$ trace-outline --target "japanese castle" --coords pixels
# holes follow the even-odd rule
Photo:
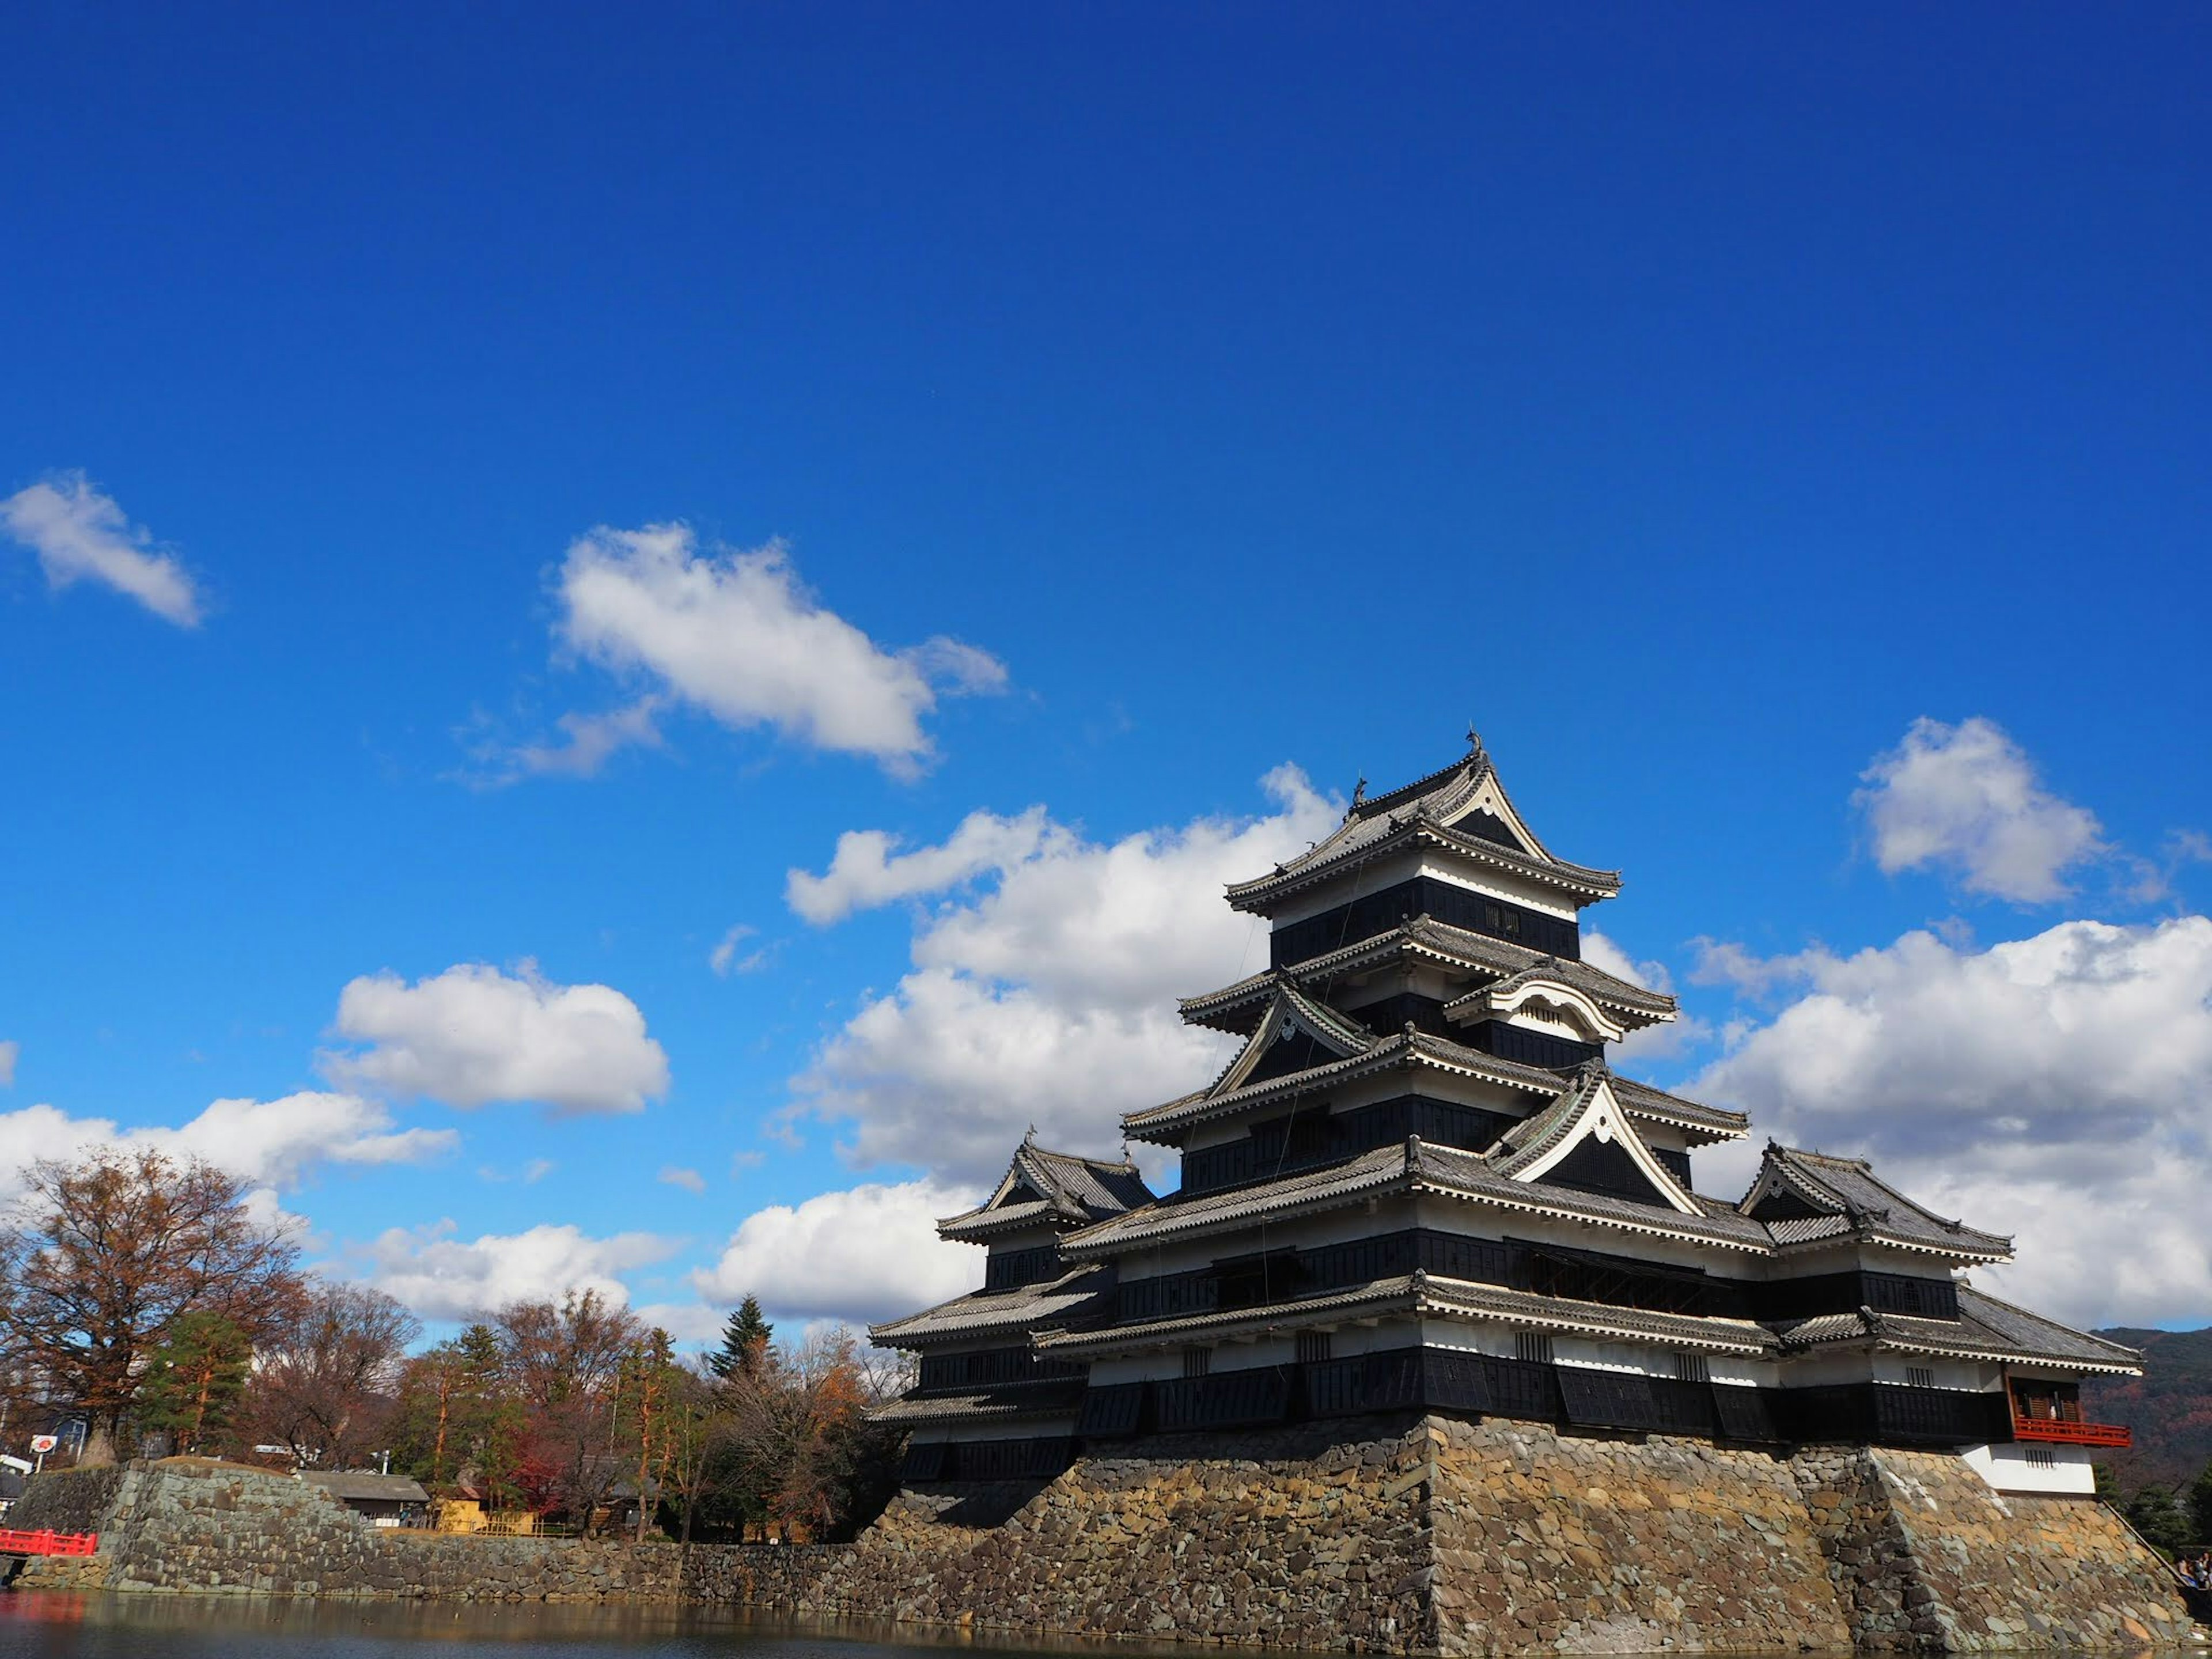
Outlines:
[[[1268,968],[1180,1005],[1184,1020],[1243,1040],[1228,1067],[1200,1091],[1124,1118],[1123,1135],[1180,1153],[1180,1189],[1156,1197],[1132,1164],[1020,1146],[988,1201],[939,1228],[988,1249],[981,1290],[871,1330],[875,1342],[919,1355],[918,1384],[881,1413],[909,1431],[907,1484],[1038,1479],[1139,1437],[1419,1412],[1532,1420],[1577,1431],[1698,1437],[1755,1448],[1843,1441],[1953,1450],[2000,1491],[2090,1492],[2092,1449],[2126,1445],[2127,1430],[2081,1420],[2077,1389],[2087,1375],[2139,1375],[2139,1355],[1973,1289],[1965,1270],[2010,1260],[2010,1240],[1925,1210],[1857,1160],[1769,1145],[1747,1193],[1723,1200],[1697,1190],[1695,1154],[1750,1133],[1746,1116],[1666,1092],[1611,1069],[1607,1045],[1676,1016],[1675,1003],[1581,959],[1579,913],[1620,891],[1620,875],[1563,860],[1532,833],[1474,736],[1462,759],[1398,790],[1355,797],[1340,828],[1303,855],[1229,890],[1227,902],[1271,923]]]

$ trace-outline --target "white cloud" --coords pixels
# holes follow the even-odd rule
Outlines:
[[[988,872],[1000,870],[1035,855],[1048,828],[1043,807],[1033,806],[1015,817],[1004,817],[981,810],[970,813],[944,843],[894,855],[899,838],[880,830],[848,831],[840,835],[829,871],[819,877],[795,868],[787,873],[787,900],[793,912],[817,926],[836,922],[858,910],[874,908],[902,898],[942,891]]]
[[[1898,748],[1875,758],[1853,801],[1865,813],[1876,861],[1886,873],[1938,866],[1957,876],[1966,890],[2023,903],[2051,902],[2068,895],[2067,870],[2109,854],[2095,815],[2045,790],[2027,755],[2002,728],[1985,718],[1973,717],[1953,726],[1926,717],[1914,722]]]
[[[553,1160],[539,1158],[529,1160],[523,1168],[521,1178],[525,1185],[534,1185],[549,1175],[557,1167]]]
[[[525,776],[564,776],[581,778],[595,777],[612,755],[627,747],[661,748],[664,741],[656,722],[664,698],[647,695],[620,708],[593,714],[567,713],[556,720],[563,740],[486,751],[484,757],[491,763],[483,781],[490,783],[513,782]]]
[[[926,1179],[894,1185],[872,1184],[818,1194],[797,1206],[771,1206],[746,1217],[713,1267],[692,1274],[695,1287],[711,1302],[728,1306],[753,1293],[774,1313],[786,1319],[836,1319],[863,1323],[911,1312],[973,1290],[981,1280],[982,1253],[972,1245],[945,1243],[935,1235],[935,1220],[973,1206],[981,1195],[974,1189]]]
[[[580,656],[619,672],[643,675],[732,728],[772,726],[783,735],[817,748],[871,756],[896,775],[910,775],[930,757],[933,746],[921,723],[943,695],[1002,690],[1006,672],[994,657],[974,647],[941,637],[905,652],[885,650],[859,629],[819,605],[802,586],[781,543],[748,551],[700,547],[693,531],[679,523],[627,531],[598,526],[571,544],[558,579],[559,635]]]
[[[1920,932],[1846,957],[1814,951],[1796,959],[1808,988],[1767,1024],[1747,1026],[1736,1047],[1690,1085],[1689,1093],[1749,1109],[1758,1127],[1794,1143],[1874,1158],[1878,1171],[1925,1204],[2019,1239],[2020,1265],[1991,1276],[2002,1292],[2063,1317],[2096,1323],[2212,1323],[2212,1255],[2201,1225],[2202,1195],[2212,1181],[2203,1103],[2212,1093],[2212,919],[2192,915],[2135,928],[2076,920],[1976,953]]]
[[[754,973],[767,966],[771,952],[768,947],[756,948],[739,956],[739,948],[745,941],[757,936],[758,929],[740,922],[728,929],[709,954],[709,967],[719,978]]]
[[[0,1041],[0,1087],[12,1086],[15,1080],[15,1074],[20,1054],[20,1042],[14,1040]]]
[[[335,1029],[342,1037],[369,1046],[361,1052],[325,1054],[323,1068],[336,1080],[471,1107],[496,1101],[538,1101],[565,1113],[635,1112],[668,1088],[668,1066],[662,1046],[647,1036],[643,1014],[629,997],[603,984],[562,986],[548,981],[526,961],[513,976],[484,964],[460,964],[411,985],[391,972],[356,978],[341,993]]]
[[[0,1115],[0,1197],[21,1191],[20,1173],[31,1163],[44,1158],[67,1158],[95,1146],[148,1147],[178,1157],[199,1156],[252,1187],[292,1188],[325,1163],[358,1166],[424,1163],[453,1150],[459,1139],[452,1130],[395,1129],[390,1110],[379,1103],[342,1093],[305,1091],[269,1101],[237,1098],[217,1100],[181,1126],[121,1128],[112,1119],[74,1117],[45,1103]]]
[[[672,1165],[664,1165],[656,1178],[660,1183],[673,1186],[695,1194],[704,1194],[708,1183],[697,1170]]]
[[[390,1229],[358,1252],[361,1275],[427,1320],[458,1320],[495,1310],[517,1300],[557,1299],[569,1291],[593,1290],[617,1304],[627,1304],[629,1294],[619,1274],[664,1261],[679,1247],[677,1242],[642,1231],[600,1238],[586,1235],[573,1224],[539,1224],[515,1235],[485,1235],[461,1240],[449,1218],[427,1227]]]
[[[152,550],[149,532],[130,524],[118,503],[94,487],[82,471],[72,471],[28,487],[0,502],[0,522],[15,540],[36,552],[50,587],[58,591],[84,579],[100,582],[132,599],[164,619],[185,628],[196,627],[202,617],[203,603],[188,573],[173,555]]]
[[[1212,988],[1266,963],[1266,923],[1228,909],[1223,885],[1264,872],[1333,829],[1340,812],[1286,766],[1262,780],[1276,811],[1249,821],[1209,818],[1099,844],[1048,821],[1034,845],[997,868],[991,890],[919,923],[911,970],[890,994],[869,1000],[823,1048],[797,1085],[806,1111],[854,1125],[850,1153],[859,1163],[901,1162],[969,1181],[996,1177],[1015,1143],[1032,1121],[1049,1145],[1110,1151],[1119,1115],[1199,1087],[1222,1062],[1225,1039],[1182,1024],[1174,999]]]

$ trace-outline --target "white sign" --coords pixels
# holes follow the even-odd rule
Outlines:
[[[52,1435],[40,1435],[33,1437],[30,1443],[31,1449],[37,1454],[43,1455],[55,1450],[59,1443],[58,1437]]]

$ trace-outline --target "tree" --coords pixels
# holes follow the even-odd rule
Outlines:
[[[754,1368],[769,1351],[774,1328],[764,1317],[757,1298],[749,1292],[726,1323],[720,1347],[708,1356],[706,1363],[714,1376],[722,1381]]]
[[[2191,1538],[2185,1541],[2199,1543],[2212,1541],[2212,1463],[2208,1463],[2190,1487],[2187,1496],[2187,1507]]]
[[[567,1294],[557,1307],[550,1302],[521,1302],[502,1310],[494,1321],[501,1347],[502,1376],[526,1420],[527,1445],[516,1460],[519,1480],[532,1466],[542,1467],[550,1476],[550,1488],[539,1498],[567,1510],[588,1533],[593,1516],[624,1471],[615,1448],[619,1386],[624,1364],[642,1340],[643,1329],[634,1316],[589,1289]]]
[[[479,1322],[408,1363],[401,1375],[390,1434],[399,1465],[435,1491],[459,1477],[463,1466],[472,1464],[487,1486],[502,1487],[510,1471],[501,1466],[487,1468],[497,1440],[495,1419],[501,1407],[499,1342],[490,1327]]]
[[[390,1295],[364,1285],[314,1281],[300,1313],[262,1347],[250,1389],[249,1413],[261,1439],[283,1443],[303,1465],[336,1469],[362,1467],[385,1434],[407,1347],[421,1332],[419,1322]]]
[[[135,1416],[140,1428],[167,1432],[178,1452],[195,1453],[225,1435],[246,1383],[253,1356],[252,1346],[239,1326],[219,1314],[194,1311],[179,1316],[141,1379]]]
[[[125,1429],[149,1361],[187,1312],[220,1316],[256,1344],[278,1328],[301,1300],[295,1247],[285,1234],[250,1213],[238,1181],[196,1158],[178,1162],[157,1152],[108,1147],[64,1161],[40,1161],[27,1170],[21,1223],[0,1238],[0,1280],[14,1287],[9,1323],[16,1360],[44,1373],[54,1394],[73,1399],[91,1417],[95,1448],[112,1443]]]
[[[801,1526],[817,1537],[834,1536],[866,1522],[896,1486],[896,1470],[890,1461],[897,1437],[872,1423],[866,1411],[878,1400],[874,1375],[859,1361],[853,1335],[842,1328],[814,1336],[795,1349],[769,1349],[757,1366],[734,1375],[723,1384],[731,1420],[725,1478],[749,1515],[787,1530]]]
[[[2125,1511],[2127,1519],[2145,1539],[2171,1558],[2191,1541],[2188,1524],[2171,1491],[2163,1486],[2153,1485],[2142,1488],[2130,1502]]]

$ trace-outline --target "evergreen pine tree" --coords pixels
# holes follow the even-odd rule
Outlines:
[[[246,1332],[220,1314],[194,1310],[178,1318],[149,1364],[140,1385],[137,1416],[142,1428],[167,1431],[177,1451],[191,1453],[222,1439],[246,1383],[253,1349]]]
[[[2191,1523],[2191,1542],[2201,1544],[2212,1540],[2212,1463],[2209,1463],[2191,1485],[2187,1495],[2188,1516]]]
[[[739,1372],[750,1373],[766,1351],[774,1327],[765,1319],[757,1297],[748,1293],[726,1322],[721,1346],[706,1358],[709,1369],[718,1379],[726,1380]]]
[[[2126,1507],[2127,1519],[2145,1539],[2171,1558],[2190,1542],[2189,1525],[2170,1489],[2155,1484],[2142,1488]]]

